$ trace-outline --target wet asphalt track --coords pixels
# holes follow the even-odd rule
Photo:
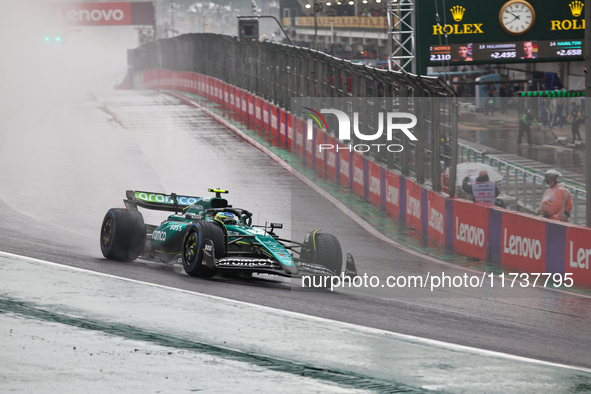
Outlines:
[[[121,206],[126,189],[133,189],[202,195],[209,186],[230,189],[229,200],[235,206],[242,206],[255,213],[254,220],[286,223],[283,234],[301,240],[306,231],[321,228],[338,236],[344,249],[355,255],[360,273],[378,276],[384,280],[388,275],[465,274],[463,269],[442,265],[399,250],[376,239],[329,203],[262,153],[236,138],[194,108],[180,104],[177,99],[157,92],[120,91],[32,108],[27,117],[16,114],[3,121],[0,139],[0,250],[135,279],[392,331],[549,361],[590,368],[591,299],[546,290],[520,289],[460,288],[431,291],[391,290],[385,288],[348,290],[335,292],[301,290],[300,285],[281,278],[229,279],[202,280],[186,276],[180,266],[167,266],[141,261],[125,264],[104,260],[100,254],[98,238],[102,217],[109,208]],[[157,223],[164,215],[146,215],[146,222]]]

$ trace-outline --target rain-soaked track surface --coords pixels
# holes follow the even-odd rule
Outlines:
[[[192,107],[181,105],[177,99],[157,92],[120,91],[40,110],[31,107],[31,116],[14,118],[4,124],[0,138],[0,250],[11,252],[120,276],[397,332],[577,366],[591,367],[590,346],[591,300],[554,291],[531,289],[478,289],[460,288],[414,292],[409,289],[390,291],[386,288],[327,291],[305,291],[285,280],[265,277],[248,280],[204,280],[188,277],[179,266],[167,266],[141,261],[125,264],[103,260],[98,245],[99,226],[108,208],[121,206],[126,188],[201,195],[210,186],[230,189],[229,200],[235,206],[242,206],[255,213],[255,221],[285,222],[285,236],[293,232],[296,240],[301,240],[305,231],[321,228],[338,236],[344,250],[355,254],[360,272],[385,278],[389,275],[465,275],[463,269],[435,263],[397,249],[374,238],[345,215],[262,153],[241,141]],[[164,215],[145,215],[148,223],[157,223]]]

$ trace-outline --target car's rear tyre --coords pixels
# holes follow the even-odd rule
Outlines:
[[[316,230],[311,233],[306,244],[306,251],[302,253],[302,258],[308,259],[313,263],[321,265],[327,268],[337,276],[341,274],[342,270],[342,248],[336,236]]]
[[[145,247],[146,237],[146,230],[142,214],[136,210],[121,208],[112,208],[107,212],[102,223],[100,237],[100,241],[101,251],[104,257],[108,259],[126,262],[135,260]]]
[[[205,241],[208,239],[213,242],[215,257],[217,259],[224,257],[226,254],[226,242],[223,229],[215,223],[200,221],[190,226],[183,240],[182,257],[183,268],[187,274],[198,277],[207,278],[213,277],[217,271],[213,268],[208,267],[203,264]]]

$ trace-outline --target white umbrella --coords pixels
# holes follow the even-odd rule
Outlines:
[[[484,170],[487,171],[490,180],[498,184],[502,184],[505,180],[503,175],[499,173],[496,169],[487,164],[474,162],[466,162],[457,165],[457,173],[456,184],[461,185],[465,177],[468,176],[478,177],[480,172]]]

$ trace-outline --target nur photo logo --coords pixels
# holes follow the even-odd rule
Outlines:
[[[345,146],[330,144],[318,144],[318,151],[329,150],[353,150],[361,153],[375,150],[379,152],[382,148],[390,152],[395,153],[400,152],[404,149],[402,145],[389,143],[393,140],[394,131],[402,131],[407,138],[412,141],[418,140],[410,130],[417,124],[417,119],[415,115],[403,112],[396,112],[378,113],[378,123],[377,130],[372,134],[364,134],[359,129],[359,112],[353,112],[353,122],[344,111],[333,109],[321,109],[320,112],[308,107],[302,107],[309,112],[305,113],[310,117],[307,121],[307,140],[313,140],[314,136],[313,126],[315,121],[321,130],[329,131],[327,123],[322,114],[331,114],[335,116],[338,123],[338,129],[335,134],[339,140],[346,142],[352,139],[351,129],[357,140],[366,141],[376,141],[383,138],[384,131],[386,134],[386,140],[388,143],[376,143],[368,144],[364,143]],[[401,124],[400,120],[408,120]]]

